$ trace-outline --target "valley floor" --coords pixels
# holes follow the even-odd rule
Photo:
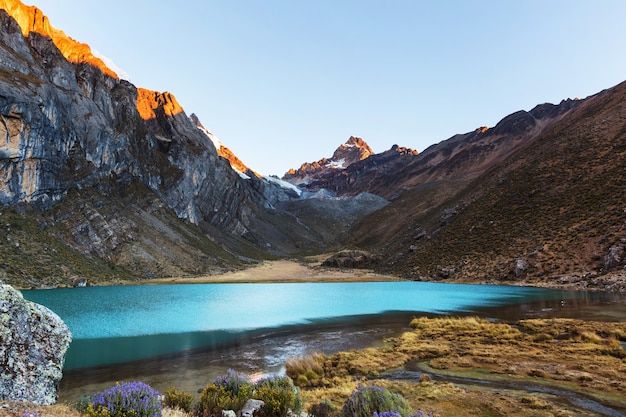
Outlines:
[[[218,275],[209,275],[193,277],[170,277],[153,279],[142,281],[134,281],[133,284],[172,284],[179,283],[183,284],[200,283],[254,283],[261,282],[265,283],[314,282],[363,282],[386,281],[399,281],[403,279],[395,276],[377,274],[367,270],[337,270],[318,267],[319,262],[303,263],[287,260],[280,260],[276,261],[266,261],[259,265],[250,268]]]

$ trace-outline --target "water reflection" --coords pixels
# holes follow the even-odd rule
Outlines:
[[[302,355],[312,350],[328,353],[381,345],[384,338],[396,336],[409,329],[408,325],[414,313],[387,313],[389,314],[353,317],[349,321],[341,320],[323,320],[307,325],[296,325],[256,332],[241,332],[227,343],[205,347],[119,365],[111,365],[94,368],[66,371],[60,385],[60,401],[70,401],[100,391],[120,381],[142,380],[161,392],[172,386],[194,394],[217,376],[224,374],[230,368],[252,375],[284,372],[285,359]]]
[[[408,324],[415,315],[435,316],[435,313],[394,312],[375,315],[353,316],[348,318],[319,320],[310,324],[288,326],[260,331],[243,332],[224,343],[119,365],[112,365],[95,368],[66,371],[60,387],[60,400],[72,401],[84,395],[90,395],[112,385],[117,381],[142,380],[162,392],[172,386],[190,393],[194,393],[230,368],[252,375],[283,372],[286,359],[304,354],[312,350],[330,353],[381,345],[384,338],[397,336],[409,329]],[[604,321],[626,321],[626,294],[611,294],[591,293],[581,294],[579,298],[568,298],[552,300],[542,300],[502,306],[475,308],[454,315],[475,315],[510,322],[526,318],[550,318],[557,317]]]

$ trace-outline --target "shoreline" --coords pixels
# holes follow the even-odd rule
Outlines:
[[[279,260],[275,261],[263,261],[261,264],[240,270],[214,275],[205,275],[190,277],[167,277],[134,281],[124,281],[124,285],[150,285],[173,284],[197,284],[220,283],[300,283],[323,282],[383,282],[404,281],[406,280],[396,276],[377,274],[370,270],[362,270],[354,269],[346,271],[320,268],[317,264],[308,265],[291,260]]]
[[[413,280],[394,275],[377,273],[369,269],[327,268],[321,266],[320,257],[312,257],[309,262],[303,261],[283,259],[262,261],[258,264],[238,270],[212,275],[184,276],[134,280],[123,280],[98,283],[94,286],[125,285],[159,285],[182,284],[241,283],[305,283],[358,282],[388,282],[415,281],[456,284],[489,285],[500,285],[520,287],[530,287],[572,291],[603,292],[626,293],[626,272],[609,274],[589,280],[574,276],[568,277],[552,277],[547,279],[525,278],[508,281],[501,281],[493,279],[472,280],[464,279],[453,279],[424,281],[420,280]]]

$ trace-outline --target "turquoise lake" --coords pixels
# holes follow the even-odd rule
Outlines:
[[[221,284],[201,284],[97,287],[23,291],[25,298],[49,307],[65,321],[72,331],[73,341],[66,357],[65,370],[87,368],[129,362],[211,346],[223,346],[233,343],[244,335],[267,330],[310,325],[333,321],[367,320],[381,315],[401,312],[406,313],[459,314],[509,306],[545,304],[559,305],[560,301],[577,300],[601,297],[604,295],[546,289],[490,285],[471,285],[413,282],[368,282],[362,283]]]

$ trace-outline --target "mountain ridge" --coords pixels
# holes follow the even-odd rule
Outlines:
[[[3,280],[27,287],[71,285],[86,278],[95,283],[154,277],[210,274],[243,267],[265,259],[334,253],[346,248],[370,252],[365,256],[346,257],[342,261],[417,280],[488,281],[557,285],[562,282],[626,290],[620,278],[626,252],[624,178],[626,130],[626,85],[621,84],[582,100],[564,100],[557,104],[546,103],[507,115],[495,125],[450,137],[420,152],[395,145],[376,155],[362,138],[352,136],[331,157],[303,165],[284,179],[260,176],[236,157],[194,115],[188,116],[173,94],[142,89],[100,67],[88,48],[54,29],[42,13],[15,0],[1,0],[0,21],[0,138],[0,210],[7,239],[0,239],[0,274]],[[55,42],[66,43],[65,52]],[[15,20],[6,10],[19,14]],[[333,265],[342,266],[341,256]]]
[[[117,73],[110,69],[102,60],[93,54],[89,45],[79,42],[66,35],[63,31],[54,27],[40,9],[35,6],[28,6],[19,1],[9,0],[0,0],[0,9],[6,10],[15,20],[22,31],[24,37],[28,37],[31,32],[37,33],[51,40],[67,60],[76,64],[87,63],[99,69],[105,74],[114,78],[119,78]]]
[[[375,247],[381,250],[380,271],[392,270],[410,279],[473,282],[513,282],[526,285],[571,286],[584,289],[595,288],[622,291],[626,290],[626,277],[624,273],[625,207],[623,166],[626,162],[626,82],[583,99],[560,103],[572,108],[558,114],[557,118],[529,142],[499,163],[475,178],[454,195],[437,199],[437,203],[420,210],[414,202],[430,198],[431,189],[415,189],[368,218],[353,232],[353,245],[373,249],[372,242],[380,242]],[[390,231],[386,219],[391,212],[401,226]],[[535,114],[544,114],[548,107],[536,107]]]

